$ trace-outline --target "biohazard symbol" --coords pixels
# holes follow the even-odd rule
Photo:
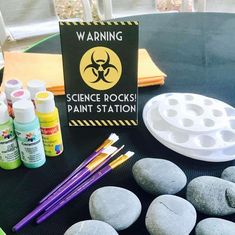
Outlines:
[[[93,68],[92,69],[93,74],[98,78],[96,80],[91,83],[93,83],[100,82],[98,81],[102,80],[107,83],[112,83],[104,78],[109,74],[111,68],[115,69],[118,72],[117,68],[114,65],[110,64],[110,57],[108,53],[106,51],[107,56],[107,60],[106,61],[102,59],[98,59],[96,62],[94,59],[94,53],[93,51],[91,58],[92,64],[88,65],[84,70],[84,71],[89,68]]]
[[[122,66],[119,58],[115,52],[108,48],[104,47],[96,47],[87,51],[83,56],[80,63],[80,73],[83,79],[86,84],[94,89],[99,90],[105,90],[109,89],[115,85],[120,80],[122,70]]]

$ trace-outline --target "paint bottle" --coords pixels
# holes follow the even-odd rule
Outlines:
[[[37,93],[35,98],[36,110],[37,115],[39,119],[44,145],[46,156],[53,157],[60,155],[63,151],[63,146],[61,130],[58,110],[55,105],[54,97],[53,93],[52,93],[48,91],[43,91],[45,92],[39,92]]]
[[[19,80],[15,79],[12,79],[5,82],[5,92],[7,100],[8,105],[12,106],[11,93],[14,91],[22,88],[22,84]]]
[[[6,234],[0,227],[0,235],[6,235]]]
[[[21,164],[20,155],[18,149],[17,141],[16,138],[13,125],[13,121],[11,117],[9,115],[7,105],[2,101],[0,101],[0,164],[1,168],[8,170],[14,169],[18,168]]]
[[[7,104],[6,96],[5,92],[1,91],[0,92],[0,101],[4,102],[7,106]]]
[[[16,135],[17,135],[17,139],[20,152],[21,159],[25,166],[29,168],[37,168],[43,165],[46,161],[40,129],[39,121],[35,114],[34,106],[32,102],[27,100],[16,101],[13,105],[13,109],[15,116],[14,122]]]
[[[8,107],[9,114],[12,116],[12,106],[11,93],[14,91],[22,88],[22,84],[21,81],[20,81],[16,79],[12,79],[5,82],[5,91]]]
[[[18,89],[14,91],[11,94],[11,99],[13,105],[16,101],[23,100],[30,100],[30,92],[28,90],[24,89]]]
[[[27,89],[29,90],[31,97],[31,99],[35,106],[35,97],[36,93],[42,91],[46,91],[46,87],[45,82],[38,80],[32,80],[28,81],[27,85]]]

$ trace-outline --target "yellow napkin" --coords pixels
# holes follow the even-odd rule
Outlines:
[[[58,54],[46,54],[30,53],[8,52],[4,53],[5,64],[3,78],[3,83],[8,80],[14,78],[21,80],[25,87],[29,80],[36,79],[41,80],[45,82],[48,90],[52,92],[56,95],[64,95],[64,80],[63,75],[62,56]],[[166,76],[154,63],[148,53],[145,49],[139,49],[138,72],[138,85],[139,87],[155,85],[160,85],[164,84],[164,80]]]

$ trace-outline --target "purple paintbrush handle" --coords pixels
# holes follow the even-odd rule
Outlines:
[[[60,188],[53,194],[49,197],[45,201],[38,205],[38,207],[37,207],[25,217],[13,227],[13,231],[17,231],[27,224],[29,222],[40,213],[44,210],[50,205],[55,202],[59,198],[69,190],[75,186],[77,182],[78,182],[88,175],[90,172],[87,168],[83,168],[78,174],[71,179],[68,183],[64,185]]]
[[[71,192],[80,185],[86,180],[96,173],[99,169],[100,169],[105,165],[112,159],[113,155],[110,155],[108,158],[99,165],[85,177],[80,181],[76,184],[74,188],[72,188],[69,190],[56,201],[44,210],[46,211],[50,210],[53,207],[60,201],[64,198]]]
[[[98,150],[100,151],[94,152],[78,166],[71,174],[67,177],[58,185],[44,197],[39,201],[39,205],[40,204],[44,201],[56,191],[70,179],[83,168],[98,156],[103,150],[103,149]]]
[[[101,178],[111,171],[113,169],[108,165],[102,169],[85,182],[77,188],[72,192],[65,198],[52,208],[41,215],[36,221],[37,225],[38,224],[42,222],[52,215],[57,211],[64,206],[69,202],[75,198],[92,185],[94,184]]]

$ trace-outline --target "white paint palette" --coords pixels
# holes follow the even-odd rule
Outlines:
[[[173,150],[179,153],[192,158],[205,161],[216,162],[220,162],[229,161],[235,159],[235,109],[231,106],[221,101],[201,95],[188,93],[166,93],[155,97],[148,101],[143,110],[143,117],[146,127],[155,138],[164,145]]]

